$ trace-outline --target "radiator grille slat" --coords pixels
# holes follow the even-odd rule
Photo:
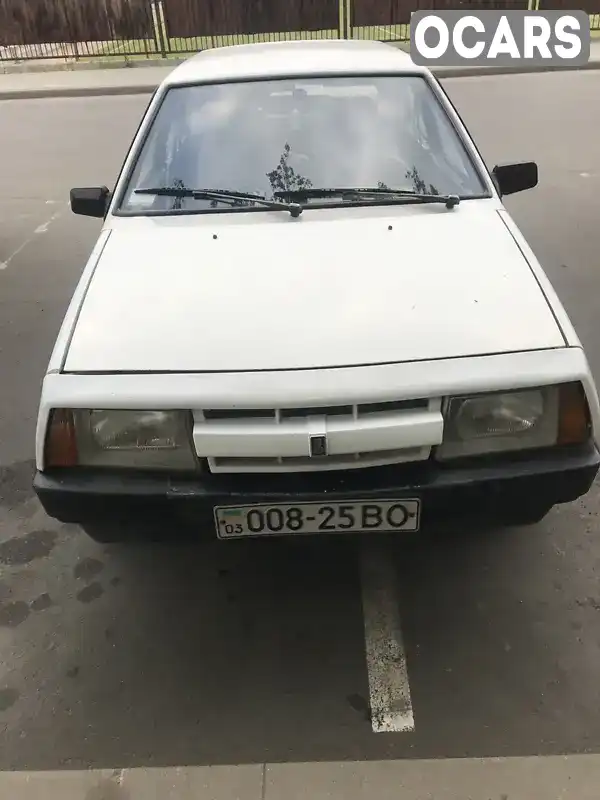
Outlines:
[[[302,418],[315,415],[336,416],[356,414],[357,417],[365,414],[382,413],[416,409],[428,407],[428,401],[423,399],[413,400],[382,402],[351,405],[327,406],[272,409],[211,409],[203,410],[204,418],[208,421],[250,419],[276,419],[278,414],[281,419]]]

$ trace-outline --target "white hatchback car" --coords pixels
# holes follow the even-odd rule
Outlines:
[[[555,504],[572,501],[588,491],[599,468],[600,411],[597,393],[580,341],[541,266],[504,207],[500,197],[537,185],[537,165],[527,162],[488,168],[437,79],[394,46],[374,42],[313,41],[248,45],[203,52],[175,69],[153,95],[112,193],[105,187],[71,191],[72,212],[104,219],[103,228],[69,306],[44,379],[37,428],[35,490],[49,516],[80,525],[99,542],[176,531],[179,519],[210,525],[218,538],[329,533],[416,531],[445,520],[521,524],[539,521]]]

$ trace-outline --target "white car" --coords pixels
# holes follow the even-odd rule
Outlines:
[[[247,45],[202,52],[175,69],[153,95],[114,188],[72,189],[72,212],[103,219],[103,227],[66,314],[43,383],[37,430],[35,491],[49,516],[79,524],[98,542],[176,532],[181,520],[220,538],[424,530],[450,518],[458,524],[525,524],[539,521],[556,504],[573,501],[588,491],[599,469],[600,410],[597,392],[581,343],[540,264],[503,205],[501,197],[537,185],[537,164],[526,162],[488,168],[437,79],[392,45],[355,41],[312,41]]]

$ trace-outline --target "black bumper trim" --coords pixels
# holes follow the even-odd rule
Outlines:
[[[550,506],[575,500],[589,490],[600,468],[600,455],[595,445],[591,443],[583,447],[559,449],[514,457],[451,465],[425,464],[353,470],[333,473],[306,473],[291,475],[201,475],[183,478],[137,474],[120,474],[83,470],[66,470],[49,473],[37,472],[34,479],[34,489],[47,514],[61,521],[82,524],[141,516],[154,518],[157,514],[180,515],[211,519],[216,505],[278,503],[321,501],[336,502],[419,496],[422,502],[422,520],[424,524],[439,516],[493,516],[496,512],[522,504]]]

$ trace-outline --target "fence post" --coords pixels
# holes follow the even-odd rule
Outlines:
[[[162,0],[150,0],[151,12],[154,35],[157,48],[163,58],[167,58],[167,52],[170,48],[168,46],[168,39],[166,31],[166,26],[164,17]]]
[[[353,0],[346,0],[345,27],[345,38],[349,39],[353,38],[352,35],[352,24],[353,4]]]

